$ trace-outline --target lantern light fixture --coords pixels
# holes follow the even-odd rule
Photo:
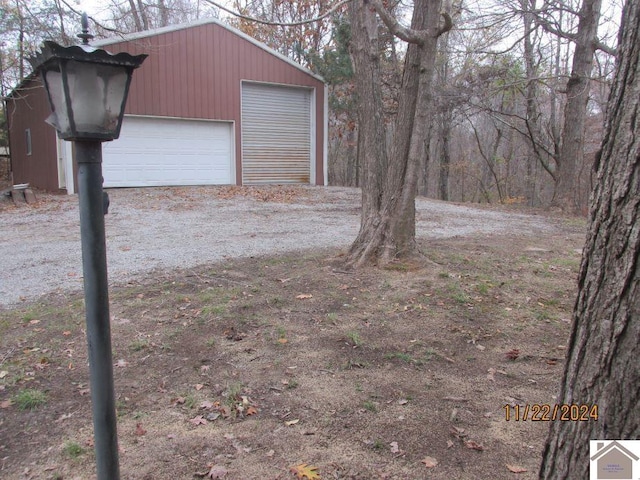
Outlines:
[[[126,53],[112,54],[104,50],[91,47],[88,42],[93,36],[88,33],[88,19],[85,13],[82,18],[82,33],[78,35],[83,41],[82,45],[64,47],[52,41],[45,41],[41,51],[29,60],[35,70],[40,72],[48,97],[52,113],[45,121],[57,129],[59,139],[77,141],[90,140],[109,141],[119,137],[125,106],[133,71],[141,65],[147,55],[133,55]]]

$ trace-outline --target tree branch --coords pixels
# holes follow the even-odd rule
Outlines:
[[[561,38],[575,42],[576,40],[576,35],[571,33],[565,32],[558,28],[553,27],[548,21],[544,20],[538,15],[539,11],[537,12],[531,12],[535,14],[534,15],[536,25],[540,27],[547,32],[555,35]],[[606,45],[597,38],[593,40],[595,48],[603,52],[615,57],[617,56],[617,50]]]
[[[441,15],[442,16],[444,21],[443,25],[439,28],[436,36],[440,37],[439,36],[449,31],[453,28],[453,21],[451,17],[448,12],[442,12]]]
[[[101,28],[107,31],[122,35],[125,33],[116,29],[108,27],[104,25],[99,22],[93,17],[89,16],[88,18]],[[74,13],[79,16],[81,16],[83,12],[78,11],[65,0],[61,0],[62,3]]]
[[[342,0],[324,13],[316,17],[295,22],[282,22],[262,20],[257,18],[241,14],[222,5],[213,0],[203,0],[206,2],[236,17],[246,20],[266,25],[281,26],[289,27],[303,25],[320,21],[327,17],[352,0]]]
[[[400,24],[394,16],[389,13],[380,0],[369,0],[369,3],[373,6],[380,17],[392,34],[406,42],[421,45],[425,42],[428,32],[411,29]]]

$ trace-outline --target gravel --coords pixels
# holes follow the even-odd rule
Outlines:
[[[230,187],[192,187],[188,188],[117,189],[109,190],[111,205],[106,221],[109,284],[121,284],[159,269],[188,268],[234,257],[249,257],[329,247],[347,247],[357,235],[360,218],[360,193],[358,189],[338,187],[288,187],[290,202],[263,201],[249,196],[229,196]],[[8,307],[57,290],[82,290],[82,268],[77,196],[42,195],[35,206],[15,207],[6,202],[0,203],[0,307]],[[418,198],[417,203],[417,235],[421,238],[441,238],[507,234],[529,235],[554,229],[553,221],[542,216],[510,213]],[[275,199],[279,190],[272,189]]]

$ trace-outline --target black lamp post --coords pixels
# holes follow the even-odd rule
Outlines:
[[[53,113],[46,121],[56,128],[59,139],[75,141],[75,159],[78,164],[78,185],[87,333],[97,475],[98,480],[119,480],[118,452],[108,294],[102,178],[102,142],[118,138],[133,70],[141,65],[147,55],[133,56],[127,53],[112,54],[89,46],[88,42],[93,36],[88,33],[88,20],[85,13],[82,17],[82,33],[77,36],[83,40],[83,45],[66,47],[47,41],[40,52],[30,60],[35,71],[40,71]]]

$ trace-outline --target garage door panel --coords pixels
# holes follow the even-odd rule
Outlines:
[[[242,162],[243,184],[284,183],[309,183],[311,168],[311,95],[310,89],[272,85],[243,83],[242,90]]]
[[[119,140],[105,144],[103,155],[103,169],[106,187],[162,186],[182,185],[231,184],[232,142],[232,131],[230,123],[144,117],[125,117]]]

